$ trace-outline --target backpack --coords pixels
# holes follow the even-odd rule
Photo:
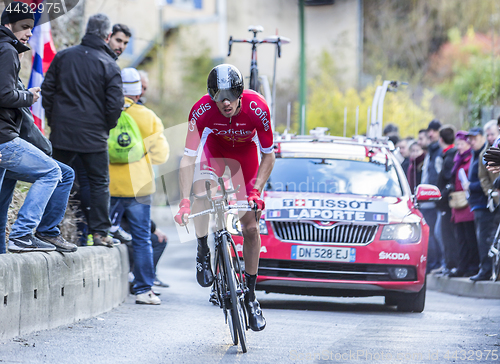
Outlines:
[[[132,163],[140,160],[145,155],[142,136],[140,130],[132,116],[130,116],[125,110],[122,111],[116,127],[110,130],[108,141],[109,164],[119,164]],[[126,106],[127,109],[130,105]]]

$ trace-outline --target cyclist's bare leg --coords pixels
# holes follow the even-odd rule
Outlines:
[[[245,277],[247,286],[249,290],[245,296],[245,303],[248,316],[248,324],[253,331],[260,331],[264,329],[266,325],[266,321],[260,308],[260,305],[255,296],[255,292],[261,243],[260,234],[258,224],[258,219],[260,219],[260,212],[257,216],[257,222],[254,210],[244,214],[240,219],[244,238],[243,251],[243,255],[245,262]]]
[[[257,274],[258,268],[259,258],[261,246],[261,242],[258,224],[254,211],[250,211],[245,213],[240,219],[244,239],[243,250],[243,256],[245,263],[245,271],[249,274],[253,275]],[[260,213],[258,217],[260,218]]]
[[[209,215],[203,215],[195,218],[194,219],[195,230],[197,238],[206,236],[208,233],[209,219]],[[193,202],[192,209],[193,214],[211,208],[210,204],[207,199],[199,199],[195,198]],[[205,180],[194,181],[193,187],[193,191],[195,195],[201,196],[206,194]],[[216,191],[215,186],[215,182],[210,180],[212,189],[211,190],[213,195]]]

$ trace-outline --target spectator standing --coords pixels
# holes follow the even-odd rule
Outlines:
[[[427,149],[427,153],[424,159],[424,163],[422,169],[422,176],[421,183],[431,184],[437,187],[438,176],[442,168],[442,151],[439,145],[439,131],[441,127],[441,123],[437,120],[432,120],[429,124],[427,130],[427,135],[429,142]],[[421,204],[420,209],[430,227],[429,240],[428,255],[427,272],[433,269],[440,268],[444,265],[442,243],[440,235],[440,216],[435,203]]]
[[[425,154],[419,143],[415,141],[409,146],[410,156],[410,161],[407,173],[407,178],[412,192],[414,192],[417,185],[420,184],[421,180],[423,162],[425,157]]]
[[[437,187],[440,189],[442,198],[437,202],[438,214],[440,214],[440,220],[439,231],[443,244],[444,265],[440,271],[434,272],[439,274],[448,275],[452,269],[457,267],[457,263],[458,259],[457,254],[458,248],[456,243],[455,230],[454,224],[451,220],[451,209],[448,201],[454,180],[452,172],[454,165],[454,160],[457,150],[454,145],[456,130],[452,125],[444,125],[439,132],[439,143],[442,150],[443,165],[438,177]]]
[[[113,246],[113,239],[107,235],[111,225],[109,218],[109,192],[108,145],[109,130],[115,127],[123,106],[123,95],[120,71],[115,61],[117,57],[106,42],[110,36],[110,23],[107,15],[97,14],[89,18],[85,35],[82,40],[81,44],[58,52],[50,66],[42,86],[44,91],[43,104],[51,131],[50,139],[53,146],[54,158],[69,165],[78,154],[81,160],[88,177],[90,188],[89,230],[92,235],[94,245]]]
[[[129,42],[132,35],[131,31],[130,31],[129,27],[123,24],[115,24],[112,28],[112,33],[107,42],[112,51],[119,57],[125,50]]]
[[[142,105],[136,104],[142,92],[139,72],[133,68],[125,68],[121,72],[125,97],[125,110],[134,120],[139,128],[144,142],[145,154],[140,160],[131,163],[115,164],[110,164],[110,190],[112,211],[116,208],[121,208],[125,210],[125,215],[129,223],[132,240],[134,263],[134,280],[133,291],[136,296],[136,303],[143,304],[152,304],[156,305],[161,303],[151,289],[155,279],[152,244],[150,239],[151,229],[151,222],[150,218],[152,195],[155,191],[154,176],[152,165],[164,163],[168,159],[169,148],[163,133],[163,124],[153,111]]]
[[[20,59],[23,53],[31,49],[27,46],[34,24],[34,16],[27,4],[20,2],[12,2],[10,7],[4,9],[1,16],[0,36],[0,152],[2,156],[0,162],[0,182],[3,181],[6,171],[29,178],[33,183],[12,227],[9,239],[9,251],[16,252],[43,251],[52,251],[56,249],[54,245],[45,242],[33,235],[33,230],[40,227],[40,223],[47,205],[62,175],[61,170],[57,163],[35,146],[20,138],[20,133],[23,115],[22,108],[27,108],[38,100],[40,88],[36,87],[26,90],[19,87]]]
[[[490,279],[492,271],[492,261],[488,256],[488,252],[491,245],[495,227],[494,215],[487,207],[488,198],[482,189],[478,173],[480,164],[482,164],[482,157],[487,149],[488,145],[481,126],[470,129],[468,135],[472,150],[472,159],[469,170],[468,178],[469,182],[468,186],[464,186],[464,189],[468,190],[469,194],[468,203],[474,215],[477,242],[480,264],[480,269],[478,274],[469,278],[473,281],[482,281]]]
[[[397,143],[396,147],[399,148],[399,151],[401,155],[404,159],[401,165],[405,174],[408,172],[408,168],[410,163],[410,155],[409,146],[411,142],[407,139],[402,139]]]
[[[460,209],[452,208],[452,220],[455,224],[455,234],[458,246],[458,264],[457,268],[452,270],[449,275],[451,277],[469,277],[475,275],[478,270],[479,259],[477,245],[474,221],[474,215],[469,206]],[[468,141],[467,131],[457,131],[455,139],[455,144],[458,151],[454,159],[454,166],[452,172],[454,180],[454,185],[455,191],[464,191],[460,178],[460,170],[463,169],[466,175],[468,175],[472,156],[471,147]]]

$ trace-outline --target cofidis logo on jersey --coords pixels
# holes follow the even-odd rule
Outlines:
[[[254,112],[256,116],[260,119],[263,124],[265,132],[266,131],[268,131],[270,122],[268,118],[268,112],[263,110],[262,108],[258,106],[257,102],[253,101],[252,100],[249,104],[250,109]]]
[[[197,120],[207,111],[211,109],[211,105],[208,103],[204,104],[201,104],[198,109],[193,110],[191,117],[189,121],[189,129],[190,131],[194,131]]]

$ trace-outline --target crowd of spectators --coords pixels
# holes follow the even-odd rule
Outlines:
[[[499,174],[488,171],[483,156],[487,149],[499,141],[499,121],[491,120],[482,127],[474,127],[467,131],[457,130],[453,125],[443,125],[437,120],[432,120],[427,128],[419,131],[417,140],[410,138],[400,139],[398,131],[393,125],[383,132],[397,147],[402,167],[413,193],[419,184],[424,183],[437,186],[441,192],[442,197],[440,201],[420,204],[419,208],[430,228],[427,264],[427,273],[441,274],[451,277],[469,277],[473,281],[489,280],[492,273],[492,262],[488,255],[500,218],[500,211],[494,209],[499,200],[492,200],[491,193],[494,189],[494,182]]]
[[[48,70],[42,86],[26,89],[19,78],[20,58],[29,49],[28,44],[34,24],[34,15],[23,2],[16,2],[2,12],[0,30],[0,179],[0,240],[5,241],[7,214],[17,180],[33,183],[11,229],[8,241],[8,252],[22,253],[55,250],[65,253],[76,252],[77,245],[64,239],[58,226],[63,219],[71,189],[78,189],[83,221],[82,227],[85,237],[78,245],[92,245],[112,248],[122,241],[130,245],[132,292],[136,297],[136,303],[156,305],[162,303],[152,289],[153,285],[168,286],[156,278],[156,265],[166,245],[167,238],[151,220],[151,204],[155,186],[152,165],[164,163],[168,157],[169,151],[162,122],[155,113],[143,104],[148,75],[133,68],[120,69],[115,61],[125,50],[132,34],[126,25],[116,23],[112,28],[108,17],[102,13],[90,16],[81,44],[63,50],[57,53]],[[110,161],[108,151],[108,137],[125,112],[138,131],[143,153],[136,159],[123,162]],[[50,129],[50,142],[35,125],[29,107],[39,99],[41,89],[43,93],[42,102]],[[130,235],[120,226],[123,217]],[[118,136],[128,141],[127,129]],[[0,254],[5,252],[5,244],[0,244]],[[112,227],[110,214],[114,215]]]

